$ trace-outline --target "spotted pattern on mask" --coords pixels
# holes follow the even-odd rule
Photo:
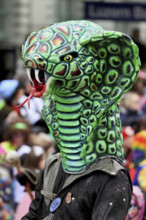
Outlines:
[[[54,137],[56,142],[60,149],[63,167],[66,172],[71,173],[82,172],[94,161],[101,157],[109,156],[118,158],[123,161],[123,154],[120,115],[117,103],[120,101],[122,94],[130,89],[138,74],[140,62],[138,56],[138,51],[137,47],[127,35],[119,32],[105,31],[95,23],[87,21],[71,21],[67,22],[58,23],[31,34],[23,47],[22,54],[24,64],[26,68],[44,70],[45,82],[49,84],[45,92],[45,104],[42,110],[42,115],[48,126],[51,133]]]

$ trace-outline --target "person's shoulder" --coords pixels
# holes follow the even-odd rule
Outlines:
[[[56,153],[56,154],[51,155],[47,158],[46,163],[46,165],[50,165],[50,164],[58,162],[60,163],[61,159],[61,157],[60,153]]]
[[[96,163],[95,163],[89,167],[90,172],[98,171],[99,172],[105,173],[109,175],[116,176],[119,171],[121,170],[125,171],[125,168],[122,161],[121,162],[116,160],[115,158],[107,157],[99,159]]]

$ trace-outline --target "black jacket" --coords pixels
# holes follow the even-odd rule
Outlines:
[[[47,220],[48,219],[59,220],[125,220],[128,210],[130,204],[132,191],[129,178],[127,173],[124,167],[118,163],[115,159],[108,158],[102,159],[94,163],[84,172],[80,174],[65,174],[61,167],[59,170],[61,158],[59,154],[52,156],[47,162],[45,169],[40,178],[36,188],[36,197],[31,204],[29,211],[21,220]],[[50,212],[50,206],[54,208],[50,203],[56,198],[57,198],[56,202],[61,201],[60,205],[53,211],[55,212]],[[54,207],[57,207],[56,203]]]

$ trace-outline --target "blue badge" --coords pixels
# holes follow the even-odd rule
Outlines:
[[[56,198],[51,202],[50,207],[50,212],[53,212],[54,211],[60,206],[61,202],[61,198],[58,197]]]

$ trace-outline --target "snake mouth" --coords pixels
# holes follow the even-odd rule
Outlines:
[[[33,96],[36,97],[41,97],[45,91],[46,89],[46,82],[45,71],[38,69],[28,68],[26,69],[28,77],[30,81],[31,87],[33,87],[34,93],[33,91]]]

